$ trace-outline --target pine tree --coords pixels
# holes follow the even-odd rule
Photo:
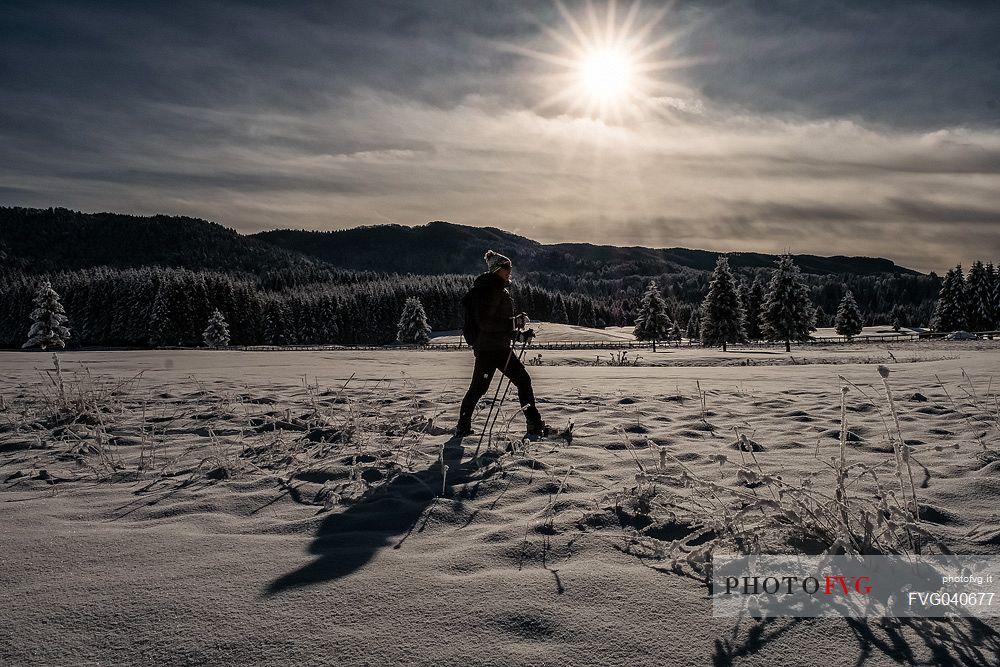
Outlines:
[[[984,331],[992,328],[993,318],[993,285],[986,268],[981,261],[975,261],[969,271],[966,289],[968,309],[967,315],[968,319],[968,326],[971,331]]]
[[[192,272],[186,269],[178,271],[172,283],[170,294],[174,316],[175,341],[169,343],[181,346],[196,345],[200,343],[201,324],[207,321],[209,313],[205,313],[205,317],[196,319],[195,306],[195,297],[196,281]]]
[[[39,347],[44,350],[50,347],[64,348],[71,335],[66,324],[68,320],[58,294],[52,287],[50,281],[45,280],[40,286],[34,300],[35,309],[31,313],[32,324],[28,334],[28,339],[21,348]]]
[[[672,318],[682,331],[686,331],[689,322],[692,316],[693,308],[691,304],[683,303],[679,303],[674,312],[674,317]]]
[[[590,327],[595,327],[595,311],[593,301],[589,298],[585,298],[582,303],[580,310],[579,321],[579,326]]]
[[[825,327],[829,325],[829,317],[826,312],[821,305],[817,305],[815,309],[815,318],[814,325],[820,327]]]
[[[911,326],[912,314],[909,308],[899,304],[895,304],[890,313],[892,323],[894,330],[898,332],[901,328]]]
[[[747,339],[743,324],[745,318],[743,306],[740,299],[735,281],[730,269],[727,258],[723,255],[718,258],[716,266],[709,283],[709,289],[701,307],[702,315],[700,325],[701,340],[703,345],[721,345],[725,353],[728,342],[742,342]]]
[[[765,298],[764,285],[759,275],[754,278],[754,279],[749,291],[748,301],[744,302],[745,312],[745,332],[749,340],[759,340],[763,337],[760,325],[760,311]]]
[[[187,329],[185,333],[186,344],[197,345],[202,335],[201,323],[206,322],[212,315],[213,309],[209,301],[208,292],[204,276],[198,273],[192,273],[187,277],[184,296],[187,303]]]
[[[699,325],[699,314],[697,311],[693,311],[690,318],[689,318],[685,337],[691,342],[695,342],[700,340]]]
[[[336,301],[328,297],[324,298],[320,313],[320,320],[322,324],[320,334],[320,338],[319,342],[322,344],[330,344],[335,342],[339,333],[336,321],[337,317],[337,306]]]
[[[553,305],[552,314],[552,322],[566,324],[569,320],[567,310],[563,299],[562,298],[561,294],[557,294],[556,298]]]
[[[778,263],[769,283],[768,290],[762,309],[762,329],[765,337],[771,340],[785,341],[785,352],[790,352],[790,341],[808,341],[809,333],[815,321],[815,310],[811,302],[808,289],[804,283],[799,269],[794,263],[791,255],[785,254],[779,258]]]
[[[653,344],[653,351],[656,352],[656,341],[667,339],[673,326],[672,322],[669,316],[666,302],[660,293],[655,281],[651,281],[640,302],[639,311],[633,333],[638,340],[651,340]]]
[[[747,313],[747,305],[750,299],[750,283],[745,279],[740,279],[738,282],[738,291],[740,302],[743,307],[741,325],[747,340],[749,340],[749,336],[746,335],[748,314]]]
[[[952,301],[956,304],[956,312],[960,320],[961,328],[965,329],[968,328],[969,309],[968,290],[967,281],[960,264],[955,267]]]
[[[862,316],[851,291],[847,290],[838,308],[835,319],[836,332],[840,335],[846,336],[849,342],[856,335],[862,331]]]
[[[127,334],[127,345],[134,346],[143,346],[149,344],[152,307],[156,293],[156,284],[151,270],[145,267],[134,278],[126,293],[131,302],[128,315]]]
[[[409,297],[406,301],[397,327],[397,340],[402,343],[424,345],[429,343],[431,328],[427,323],[426,313],[420,299],[416,297]]]
[[[84,328],[88,342],[99,342],[104,344],[108,343],[108,328],[107,323],[108,305],[112,302],[110,296],[107,292],[106,283],[100,279],[100,274],[92,273],[88,276],[89,280],[87,303],[85,314]]]
[[[996,270],[992,262],[986,265],[987,280],[989,287],[990,297],[989,301],[990,305],[989,312],[989,329],[994,330],[1000,327],[1000,275]]]
[[[680,342],[682,338],[682,332],[675,319],[673,323],[670,333],[670,340],[676,342]]]
[[[171,276],[165,274],[160,277],[160,283],[155,296],[151,310],[149,329],[149,344],[155,346],[171,346],[179,344],[182,334],[177,322],[179,318],[177,296],[180,286]]]
[[[292,343],[289,326],[291,317],[287,304],[281,297],[268,299],[263,309],[263,329],[262,334],[264,342],[271,345],[287,345]]]
[[[943,280],[933,318],[933,328],[938,331],[948,332],[967,329],[967,314],[965,282],[961,266],[959,265],[947,272]]]
[[[217,348],[228,346],[230,339],[228,324],[221,310],[215,309],[212,313],[207,326],[203,333],[203,338],[205,342],[209,347]]]

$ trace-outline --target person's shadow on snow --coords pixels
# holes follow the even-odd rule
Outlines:
[[[389,545],[398,548],[414,529],[427,508],[442,494],[442,469],[440,459],[427,469],[418,473],[400,474],[388,483],[369,490],[356,502],[343,511],[330,514],[320,525],[309,550],[318,557],[312,562],[273,581],[266,590],[266,595],[273,595],[290,588],[302,587],[344,577],[363,567],[382,549]],[[444,445],[443,458],[448,470],[444,497],[453,497],[455,485],[464,485],[456,502],[475,493],[475,488],[466,487],[478,470],[482,479],[481,468],[492,453],[461,463],[464,452],[460,438],[454,437]]]
[[[732,629],[732,638],[716,638],[711,663],[716,667],[733,667],[757,656],[770,644],[786,642],[795,630],[807,630],[811,624],[829,631],[828,639],[835,636],[854,639],[839,648],[845,661],[860,666],[871,660],[877,663],[879,653],[899,664],[916,666],[930,664],[946,667],[975,667],[1000,664],[1000,633],[990,625],[996,619],[982,619],[974,617],[959,617],[947,620],[935,618],[816,618],[772,617],[755,621],[750,619],[747,628],[739,624]],[[841,624],[845,624],[851,633],[844,633]],[[810,631],[815,636],[816,627]]]

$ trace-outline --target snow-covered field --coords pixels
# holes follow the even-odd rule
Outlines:
[[[0,664],[744,664],[777,665],[1000,664],[1000,622],[970,620],[936,623],[787,618],[764,621],[712,617],[711,601],[699,580],[632,546],[637,528],[665,544],[697,534],[700,524],[689,517],[640,512],[636,503],[636,472],[685,467],[703,479],[732,484],[718,458],[740,459],[739,433],[753,441],[761,467],[792,480],[818,470],[840,450],[841,388],[847,380],[848,457],[874,466],[892,458],[879,364],[885,364],[905,440],[915,448],[917,494],[929,529],[957,553],[999,554],[1000,434],[997,411],[1000,341],[909,343],[889,346],[863,345],[779,350],[643,350],[639,367],[607,366],[608,352],[542,352],[542,365],[530,368],[544,419],[559,430],[574,422],[573,437],[521,442],[522,423],[509,411],[475,460],[476,436],[457,441],[449,434],[473,364],[469,351],[267,352],[158,351],[60,353],[62,394],[50,353],[0,352]],[[657,493],[685,498],[692,490],[663,484]]]
[[[567,342],[589,343],[594,342],[622,342],[635,341],[634,327],[608,327],[601,329],[572,325],[544,322],[533,322],[529,325],[537,334],[536,341],[540,343]],[[895,337],[901,335],[913,335],[924,330],[903,328],[898,333],[889,326],[866,326],[858,335],[863,337],[876,336]],[[460,331],[441,331],[432,333],[433,343],[457,344],[461,341]],[[819,328],[811,334],[818,340],[840,338],[834,328]],[[687,339],[683,339],[684,344],[687,345]]]

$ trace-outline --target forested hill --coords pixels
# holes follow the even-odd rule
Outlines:
[[[684,331],[697,318],[718,253],[684,249],[622,248],[584,244],[545,245],[501,230],[434,222],[420,227],[378,226],[335,232],[276,231],[247,236],[205,220],[164,216],[142,217],[106,213],[86,214],[60,209],[0,208],[0,347],[18,347],[24,342],[39,284],[48,279],[62,300],[74,331],[73,345],[197,345],[214,308],[218,308],[229,322],[234,344],[339,343],[385,343],[393,341],[406,299],[420,298],[433,330],[453,330],[462,324],[461,300],[475,275],[484,269],[483,254],[490,247],[513,258],[519,270],[511,291],[519,307],[539,321],[567,322],[584,326],[633,326],[641,297],[653,280],[667,301],[670,318]],[[828,326],[847,289],[851,291],[868,325],[898,322],[903,326],[927,326],[942,284],[939,276],[918,274],[884,259],[802,256],[795,257],[817,311],[817,326]],[[746,304],[770,282],[776,257],[763,254],[737,253],[729,255]]]
[[[482,258],[486,249],[491,248],[511,257],[520,271],[606,278],[677,273],[685,270],[710,271],[714,268],[719,252],[679,248],[655,249],[640,247],[621,247],[574,243],[543,245],[535,241],[494,228],[478,228],[438,221],[417,227],[383,225],[328,232],[285,230],[266,231],[252,236],[272,244],[307,255],[343,268],[425,274],[477,272],[483,265]],[[901,267],[886,259],[865,257],[794,255],[795,262],[804,273],[865,275],[888,274],[919,275],[916,271]],[[759,253],[729,253],[730,265],[737,269],[773,268],[777,256]]]
[[[148,217],[106,213],[82,213],[59,208],[39,209],[0,206],[0,265],[34,273],[105,266],[122,268],[152,266],[259,273],[324,266],[399,274],[475,274],[483,268],[482,256],[490,247],[512,258],[520,272],[607,279],[706,271],[712,271],[719,253],[703,250],[602,246],[580,243],[546,245],[499,229],[464,226],[440,221],[417,227],[382,225],[329,232],[277,230],[246,236],[221,225],[196,218],[160,215]],[[842,274],[869,276],[884,274],[920,275],[883,258],[795,255],[795,262],[805,273],[821,275]],[[736,269],[772,269],[776,256],[759,253],[730,253],[730,264]]]
[[[0,206],[0,266],[36,273],[104,266],[119,268],[154,266],[255,273],[305,268],[321,263],[316,260],[266,243],[259,239],[242,235],[218,224],[195,218],[158,215],[146,217],[107,213],[82,213],[59,208],[39,209]]]
[[[543,272],[560,272],[565,260],[558,262],[560,253],[529,239],[495,228],[478,228],[442,222],[434,222],[418,227],[395,225],[370,226],[330,232],[287,230],[266,231],[252,236],[273,245],[314,257],[339,267],[361,270],[371,267],[379,267],[375,270],[427,275],[440,274],[467,274],[478,273],[485,268],[483,258],[485,251],[491,248],[517,261],[519,269],[530,270],[537,266],[544,266]]]

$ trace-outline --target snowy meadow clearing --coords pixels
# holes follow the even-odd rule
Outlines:
[[[803,347],[722,351],[672,348],[639,351],[639,365],[615,366],[608,351],[544,352],[531,371],[542,414],[557,434],[538,441],[522,440],[523,424],[509,396],[490,439],[451,436],[473,362],[470,351],[209,351],[59,352],[6,352],[0,353],[0,579],[6,599],[0,633],[2,664],[210,663],[643,664],[1000,664],[1000,624],[993,620],[715,619],[702,573],[712,547],[804,554],[839,549],[885,553],[1000,553],[1000,405],[1000,343],[981,341]],[[845,471],[848,518],[834,503],[839,469]],[[865,515],[890,517],[867,530],[857,528]],[[760,503],[766,491],[780,488],[782,502]],[[481,430],[493,387],[473,425]],[[909,447],[905,468],[899,465],[900,439]]]

